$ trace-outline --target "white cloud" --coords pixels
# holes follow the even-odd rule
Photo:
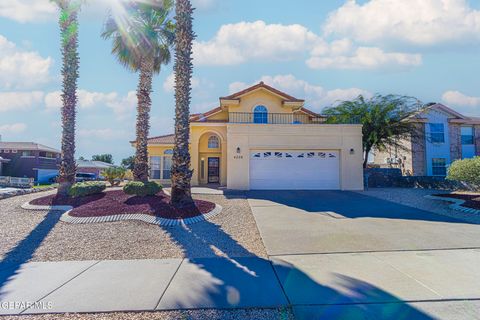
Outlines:
[[[21,88],[26,88],[45,83],[49,80],[49,70],[53,63],[53,61],[51,57],[43,58],[37,52],[20,50],[14,43],[9,41],[4,36],[0,35],[0,84],[4,89]]]
[[[311,56],[305,63],[312,69],[384,69],[382,68],[396,69],[409,68],[418,66],[422,64],[422,56],[419,54],[412,54],[396,52],[386,52],[379,48],[375,47],[355,47],[352,41],[345,39],[334,41],[330,44],[323,41],[318,43],[311,52]]]
[[[92,92],[80,89],[78,92],[78,105],[80,109],[89,109],[94,107],[105,106],[113,110],[116,115],[123,115],[133,110],[137,102],[136,91],[130,91],[127,95],[122,97],[116,92],[105,93],[97,92]],[[61,91],[55,91],[47,94],[44,99],[47,110],[59,110],[62,106]]]
[[[468,115],[480,117],[480,97],[469,96],[461,92],[451,90],[453,91],[447,91],[443,93],[442,98],[443,102],[448,105],[452,106],[461,113]]]
[[[30,109],[31,107],[42,103],[44,95],[43,91],[35,91],[31,92],[0,92],[0,112],[13,111],[21,111]]]
[[[165,80],[163,84],[164,91],[166,92],[173,93],[175,88],[174,89],[175,83],[175,74],[173,73],[171,73]],[[191,81],[192,89],[196,89],[200,87],[200,79],[196,78],[197,77],[192,77]]]
[[[256,82],[262,81],[269,85],[296,97],[302,99],[306,99],[306,107],[312,107],[318,111],[339,101],[354,99],[360,95],[363,95],[369,97],[373,95],[369,92],[358,88],[352,88],[328,90],[319,85],[312,84],[304,80],[298,79],[290,74],[288,75],[264,76]],[[233,93],[244,89],[251,85],[240,82],[235,82],[229,85],[230,92]]]
[[[50,20],[55,16],[56,12],[56,8],[54,4],[49,0],[2,0],[0,3],[0,16],[14,20],[23,23],[37,21]]]
[[[346,37],[365,43],[394,43],[399,41],[422,46],[451,42],[477,42],[480,37],[480,11],[471,8],[466,0],[371,0],[365,3],[361,4],[354,0],[350,0],[341,7],[330,14],[324,26],[325,34]]]
[[[198,65],[234,65],[242,63],[248,60],[273,60],[277,61],[288,60],[297,57],[301,57],[308,48],[312,48],[318,37],[303,26],[296,24],[291,25],[271,24],[267,24],[263,21],[257,21],[255,22],[242,22],[234,24],[223,25],[212,40],[206,41],[195,41],[193,51],[194,63]]]
[[[24,123],[12,123],[14,124],[10,124],[0,125],[0,133],[3,134],[18,134],[23,132],[27,129],[27,125]]]

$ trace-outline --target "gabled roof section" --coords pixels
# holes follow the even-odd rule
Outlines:
[[[287,102],[304,102],[304,100],[296,98],[283,92],[268,85],[266,85],[262,80],[262,82],[238,92],[225,97],[222,97],[219,99],[224,100],[237,100],[241,98],[243,96],[249,93],[260,89],[264,89],[273,93],[281,97]]]
[[[89,168],[102,169],[106,169],[111,167],[115,167],[115,165],[108,163],[100,161],[90,160],[81,160],[79,159],[75,161],[78,168]]]
[[[434,109],[442,111],[455,117],[461,119],[469,119],[469,118],[444,105],[439,103],[437,103],[432,105],[431,105],[426,108],[425,109],[425,110]]]
[[[222,107],[219,107],[212,109],[204,113],[202,113],[192,114],[190,117],[190,121],[195,122],[200,121],[203,119],[213,115],[222,111],[223,110]]]
[[[304,107],[303,107],[298,110],[298,111],[303,112],[308,115],[314,117],[322,118],[326,118],[327,117],[320,114],[314,112]]]

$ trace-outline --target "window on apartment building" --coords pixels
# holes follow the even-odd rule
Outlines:
[[[446,176],[447,173],[446,160],[445,158],[433,158],[432,161],[432,174],[435,176]]]
[[[30,157],[34,156],[32,151],[30,150],[25,150],[21,152],[21,156],[24,157]]]
[[[473,127],[469,126],[464,126],[466,127],[461,127],[461,141],[462,145],[473,145],[474,143],[474,134]]]
[[[430,138],[432,143],[444,143],[445,141],[444,123],[431,123],[429,124],[430,128]]]

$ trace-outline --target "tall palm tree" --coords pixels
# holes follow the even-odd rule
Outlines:
[[[172,185],[171,196],[171,204],[178,207],[191,206],[193,202],[191,195],[191,183],[192,171],[190,168],[189,137],[190,133],[189,120],[189,109],[191,97],[192,57],[192,46],[195,35],[192,28],[193,16],[193,9],[189,0],[176,0],[176,24],[177,22],[176,36],[175,67],[175,95],[176,105],[175,128],[175,143],[171,169],[172,175],[171,181]]]
[[[78,0],[52,0],[60,9],[60,15],[59,22],[61,34],[61,48],[63,63],[62,67],[63,85],[62,99],[63,105],[61,110],[62,116],[62,120],[61,161],[59,177],[59,184],[57,193],[61,195],[67,195],[70,188],[75,181],[76,166],[75,161],[75,133],[76,115],[77,93],[77,83],[79,75],[78,36],[78,14],[80,10],[82,1]]]
[[[175,37],[175,24],[168,18],[173,8],[173,0],[164,0],[138,1],[131,1],[125,5],[125,12],[121,15],[110,15],[107,19],[102,35],[103,39],[112,39],[112,52],[117,58],[120,63],[133,72],[139,72],[139,82],[137,90],[137,97],[138,101],[137,108],[136,133],[136,152],[133,173],[135,181],[147,182],[149,177],[147,142],[150,126],[150,119],[152,83],[153,75],[159,73],[163,64],[168,64],[172,58],[170,50],[173,45]]]

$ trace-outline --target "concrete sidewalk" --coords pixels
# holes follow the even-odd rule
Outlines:
[[[0,314],[74,313],[83,312],[144,311],[217,308],[265,308],[292,306],[298,319],[344,319],[346,315],[368,316],[375,319],[395,318],[400,314],[407,319],[480,319],[480,279],[477,268],[480,263],[480,250],[448,250],[331,254],[277,256],[271,261],[260,258],[225,258],[101,261],[41,262],[28,263],[21,266],[8,266],[0,268]]]

